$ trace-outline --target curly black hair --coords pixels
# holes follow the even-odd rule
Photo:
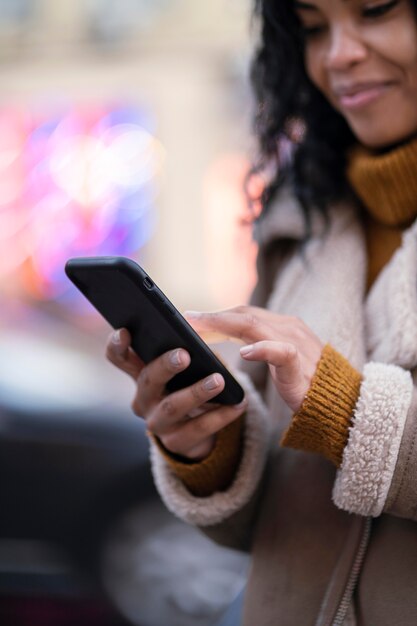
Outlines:
[[[267,181],[260,199],[263,212],[267,211],[277,191],[285,181],[290,184],[303,209],[308,227],[312,208],[317,208],[326,214],[326,208],[331,203],[352,194],[345,176],[346,157],[348,149],[357,141],[345,120],[328,102],[307,76],[304,64],[304,49],[302,29],[293,8],[294,0],[254,0],[254,15],[261,27],[259,47],[255,51],[251,69],[251,78],[256,104],[254,128],[259,147],[259,158],[252,168],[249,178],[256,173],[268,174]],[[291,159],[286,158],[282,146],[289,142],[294,146]],[[417,10],[417,0],[413,0],[412,5]]]

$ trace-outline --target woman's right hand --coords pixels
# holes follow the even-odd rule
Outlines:
[[[146,420],[148,431],[157,437],[169,452],[197,461],[206,458],[214,447],[216,433],[236,419],[246,410],[247,400],[235,406],[224,406],[216,404],[207,404],[224,389],[224,380],[220,373],[216,373],[186,388],[170,393],[165,390],[166,383],[177,374],[187,368],[190,362],[190,357],[186,350],[181,348],[169,351],[146,365],[130,347],[131,338],[126,328],[112,333],[107,344],[106,355],[109,361],[132,378],[136,384],[136,391],[132,406],[134,413]]]

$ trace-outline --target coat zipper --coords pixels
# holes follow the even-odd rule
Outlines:
[[[349,576],[346,586],[334,619],[331,626],[343,626],[349,607],[360,572],[368,544],[369,540],[372,522],[372,518],[368,517],[365,521],[363,532],[353,564]]]

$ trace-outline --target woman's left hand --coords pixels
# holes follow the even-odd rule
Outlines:
[[[213,313],[186,312],[185,316],[197,332],[206,331],[214,331],[243,341],[246,345],[239,350],[244,359],[252,361],[262,361],[268,364],[273,381],[280,395],[293,412],[298,411],[308,391],[324,346],[320,340],[303,321],[295,317],[283,316],[257,307],[247,306],[241,306],[227,310]]]

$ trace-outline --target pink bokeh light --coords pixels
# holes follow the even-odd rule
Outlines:
[[[155,197],[157,190],[157,178],[163,165],[164,149],[154,135],[148,113],[137,108],[117,105],[73,105],[57,112],[12,106],[0,108],[0,288],[0,292],[14,289],[40,299],[52,299],[62,296],[69,287],[63,269],[66,261],[70,256],[110,254],[128,255],[137,252],[150,238],[155,217]]]

